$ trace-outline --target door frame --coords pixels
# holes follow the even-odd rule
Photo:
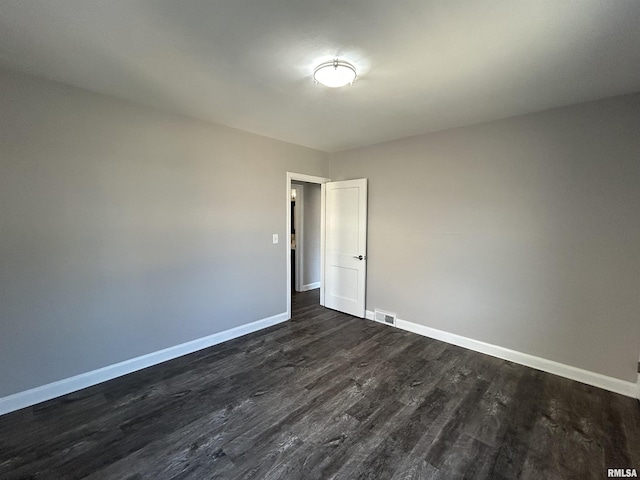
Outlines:
[[[319,184],[321,185],[321,232],[320,247],[321,263],[320,286],[320,305],[324,305],[324,253],[325,231],[325,183],[332,180],[329,178],[286,171],[286,241],[284,242],[286,249],[286,293],[287,319],[291,319],[291,252],[291,243],[290,239],[291,231],[291,183],[296,181]]]

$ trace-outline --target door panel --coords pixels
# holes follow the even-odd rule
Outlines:
[[[325,289],[325,306],[340,311],[363,318],[365,314],[367,223],[367,178],[336,182],[325,183],[326,198]]]

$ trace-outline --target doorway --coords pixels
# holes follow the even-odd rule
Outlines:
[[[287,251],[287,316],[291,319],[291,312],[292,292],[301,292],[320,287],[320,305],[324,305],[323,259],[324,251],[324,202],[323,185],[331,179],[292,172],[287,172],[287,231],[291,236],[290,247]],[[296,188],[296,198],[292,198],[292,188]]]
[[[291,286],[293,294],[320,288],[321,257],[320,247],[321,211],[321,184],[295,182],[291,188],[291,248],[292,278]]]
[[[365,317],[367,246],[367,178],[332,182],[326,178],[287,172],[286,188],[286,206],[287,234],[295,234],[295,205],[292,209],[292,184],[321,184],[320,196],[320,282],[319,301],[320,305],[361,318]],[[287,275],[287,317],[291,319],[292,303],[293,278],[295,270],[295,252],[287,245],[286,265]],[[304,265],[304,259],[298,263]],[[302,285],[305,279],[301,275]],[[296,241],[296,246],[302,243]]]

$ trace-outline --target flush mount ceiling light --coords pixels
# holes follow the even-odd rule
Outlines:
[[[324,63],[315,68],[313,76],[315,82],[332,88],[341,87],[353,83],[357,76],[357,74],[354,66],[346,62],[335,59],[331,62]]]

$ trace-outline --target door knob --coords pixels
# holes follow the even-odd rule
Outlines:
[[[360,255],[358,256],[354,256],[353,258],[355,259],[362,260],[366,259],[366,256]]]

